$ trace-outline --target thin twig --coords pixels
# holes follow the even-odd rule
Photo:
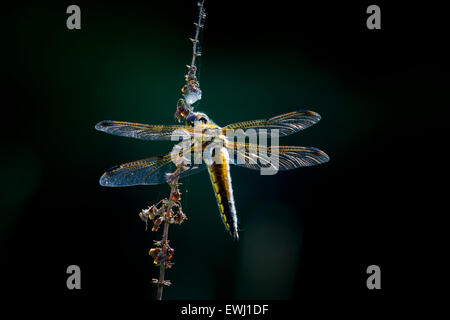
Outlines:
[[[196,27],[196,31],[195,36],[193,40],[193,55],[191,64],[191,68],[195,68],[195,63],[196,57],[201,55],[201,54],[198,50],[198,46],[200,31],[200,29],[204,27],[204,21],[206,17],[206,14],[204,8],[203,9],[204,4],[204,0],[202,0],[201,4],[199,1],[199,15],[197,23],[193,23]]]
[[[152,282],[157,285],[157,291],[156,300],[162,300],[163,286],[170,286],[171,284],[170,280],[165,280],[165,270],[172,267],[174,263],[170,262],[174,254],[174,249],[170,247],[168,238],[169,224],[180,224],[187,219],[184,213],[180,202],[181,198],[181,194],[179,190],[179,184],[178,182],[181,171],[182,172],[186,169],[181,163],[173,173],[167,175],[167,182],[171,189],[169,198],[162,199],[155,205],[141,211],[140,216],[147,226],[149,220],[153,221],[152,231],[158,231],[162,224],[163,226],[163,238],[159,241],[154,241],[155,248],[150,249],[149,253],[154,259],[154,264],[159,267],[160,271],[159,275],[159,279],[152,279]]]
[[[206,12],[204,8],[204,0],[198,3],[199,10],[198,19],[194,24],[196,29],[194,38],[190,38],[193,44],[193,47],[191,64],[187,65],[188,71],[185,77],[185,84],[182,89],[183,98],[178,99],[175,117],[179,122],[183,118],[187,119],[190,113],[192,113],[194,109],[193,103],[194,104],[202,98],[202,93],[198,79],[198,64],[197,57],[201,56],[199,45],[199,38],[205,22],[206,16]]]
[[[162,241],[154,241],[156,247],[150,250],[150,254],[154,259],[154,263],[160,268],[159,279],[152,279],[152,282],[157,285],[157,290],[156,299],[162,301],[163,287],[171,285],[170,281],[165,279],[165,270],[172,267],[174,263],[170,262],[174,252],[174,249],[170,247],[168,237],[169,223],[181,224],[186,219],[186,215],[183,213],[180,201],[181,199],[178,180],[181,173],[186,169],[184,165],[180,163],[175,171],[167,176],[167,182],[171,188],[169,199],[164,199],[140,213],[140,217],[147,224],[149,219],[153,221],[152,231],[157,231],[163,222],[164,223]],[[194,39],[190,39],[193,43],[193,53],[191,65],[187,66],[189,70],[185,77],[186,84],[182,87],[183,98],[179,99],[175,115],[179,122],[183,118],[187,119],[188,115],[194,110],[192,104],[201,99],[201,93],[200,85],[197,79],[197,73],[196,58],[202,55],[199,50],[199,37],[205,21],[206,15],[204,8],[204,0],[198,2],[199,10],[198,20],[195,24],[196,30]],[[172,209],[177,208],[176,214]]]
[[[162,300],[163,286],[164,288],[163,282],[164,284],[165,271],[166,267],[164,263],[161,263],[160,266],[159,283],[157,291],[156,300]],[[171,186],[171,190],[169,199],[169,203],[166,210],[166,217],[168,217],[169,216],[172,205],[173,198],[175,189],[178,188],[178,177],[176,177],[174,183],[175,186]],[[168,245],[168,238],[169,224],[167,220],[164,222],[163,237],[162,241],[163,251]]]

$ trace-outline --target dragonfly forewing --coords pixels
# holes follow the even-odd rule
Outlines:
[[[190,138],[194,131],[191,127],[180,125],[152,125],[135,123],[120,121],[105,120],[98,123],[95,128],[100,131],[119,136],[128,137],[144,140],[167,140],[178,141]]]
[[[245,130],[250,129],[254,129],[258,133],[262,130],[270,130],[279,129],[279,136],[286,136],[308,128],[318,122],[321,118],[319,114],[315,112],[306,110],[299,110],[262,120],[257,120],[245,121],[231,124],[223,128],[223,134],[226,134],[226,130],[236,130],[241,129]]]

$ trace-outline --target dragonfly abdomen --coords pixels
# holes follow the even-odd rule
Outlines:
[[[228,158],[225,154],[221,154],[222,159],[222,163],[214,163],[209,166],[208,169],[216,197],[222,220],[226,228],[230,233],[234,240],[238,240],[237,220],[237,216],[234,201]]]

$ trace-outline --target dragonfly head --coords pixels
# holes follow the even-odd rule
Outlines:
[[[193,127],[196,126],[200,126],[205,125],[211,123],[211,121],[208,116],[204,113],[200,112],[191,112],[188,116],[186,120],[188,125]]]

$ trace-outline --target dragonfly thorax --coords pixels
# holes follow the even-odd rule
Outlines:
[[[186,121],[189,126],[195,127],[213,123],[205,113],[199,112],[191,112],[187,118]]]
[[[219,164],[224,164],[229,163],[229,154],[226,148],[217,144],[218,143],[213,143],[208,145],[204,153],[204,160],[207,166],[210,166],[214,164],[214,163]]]

